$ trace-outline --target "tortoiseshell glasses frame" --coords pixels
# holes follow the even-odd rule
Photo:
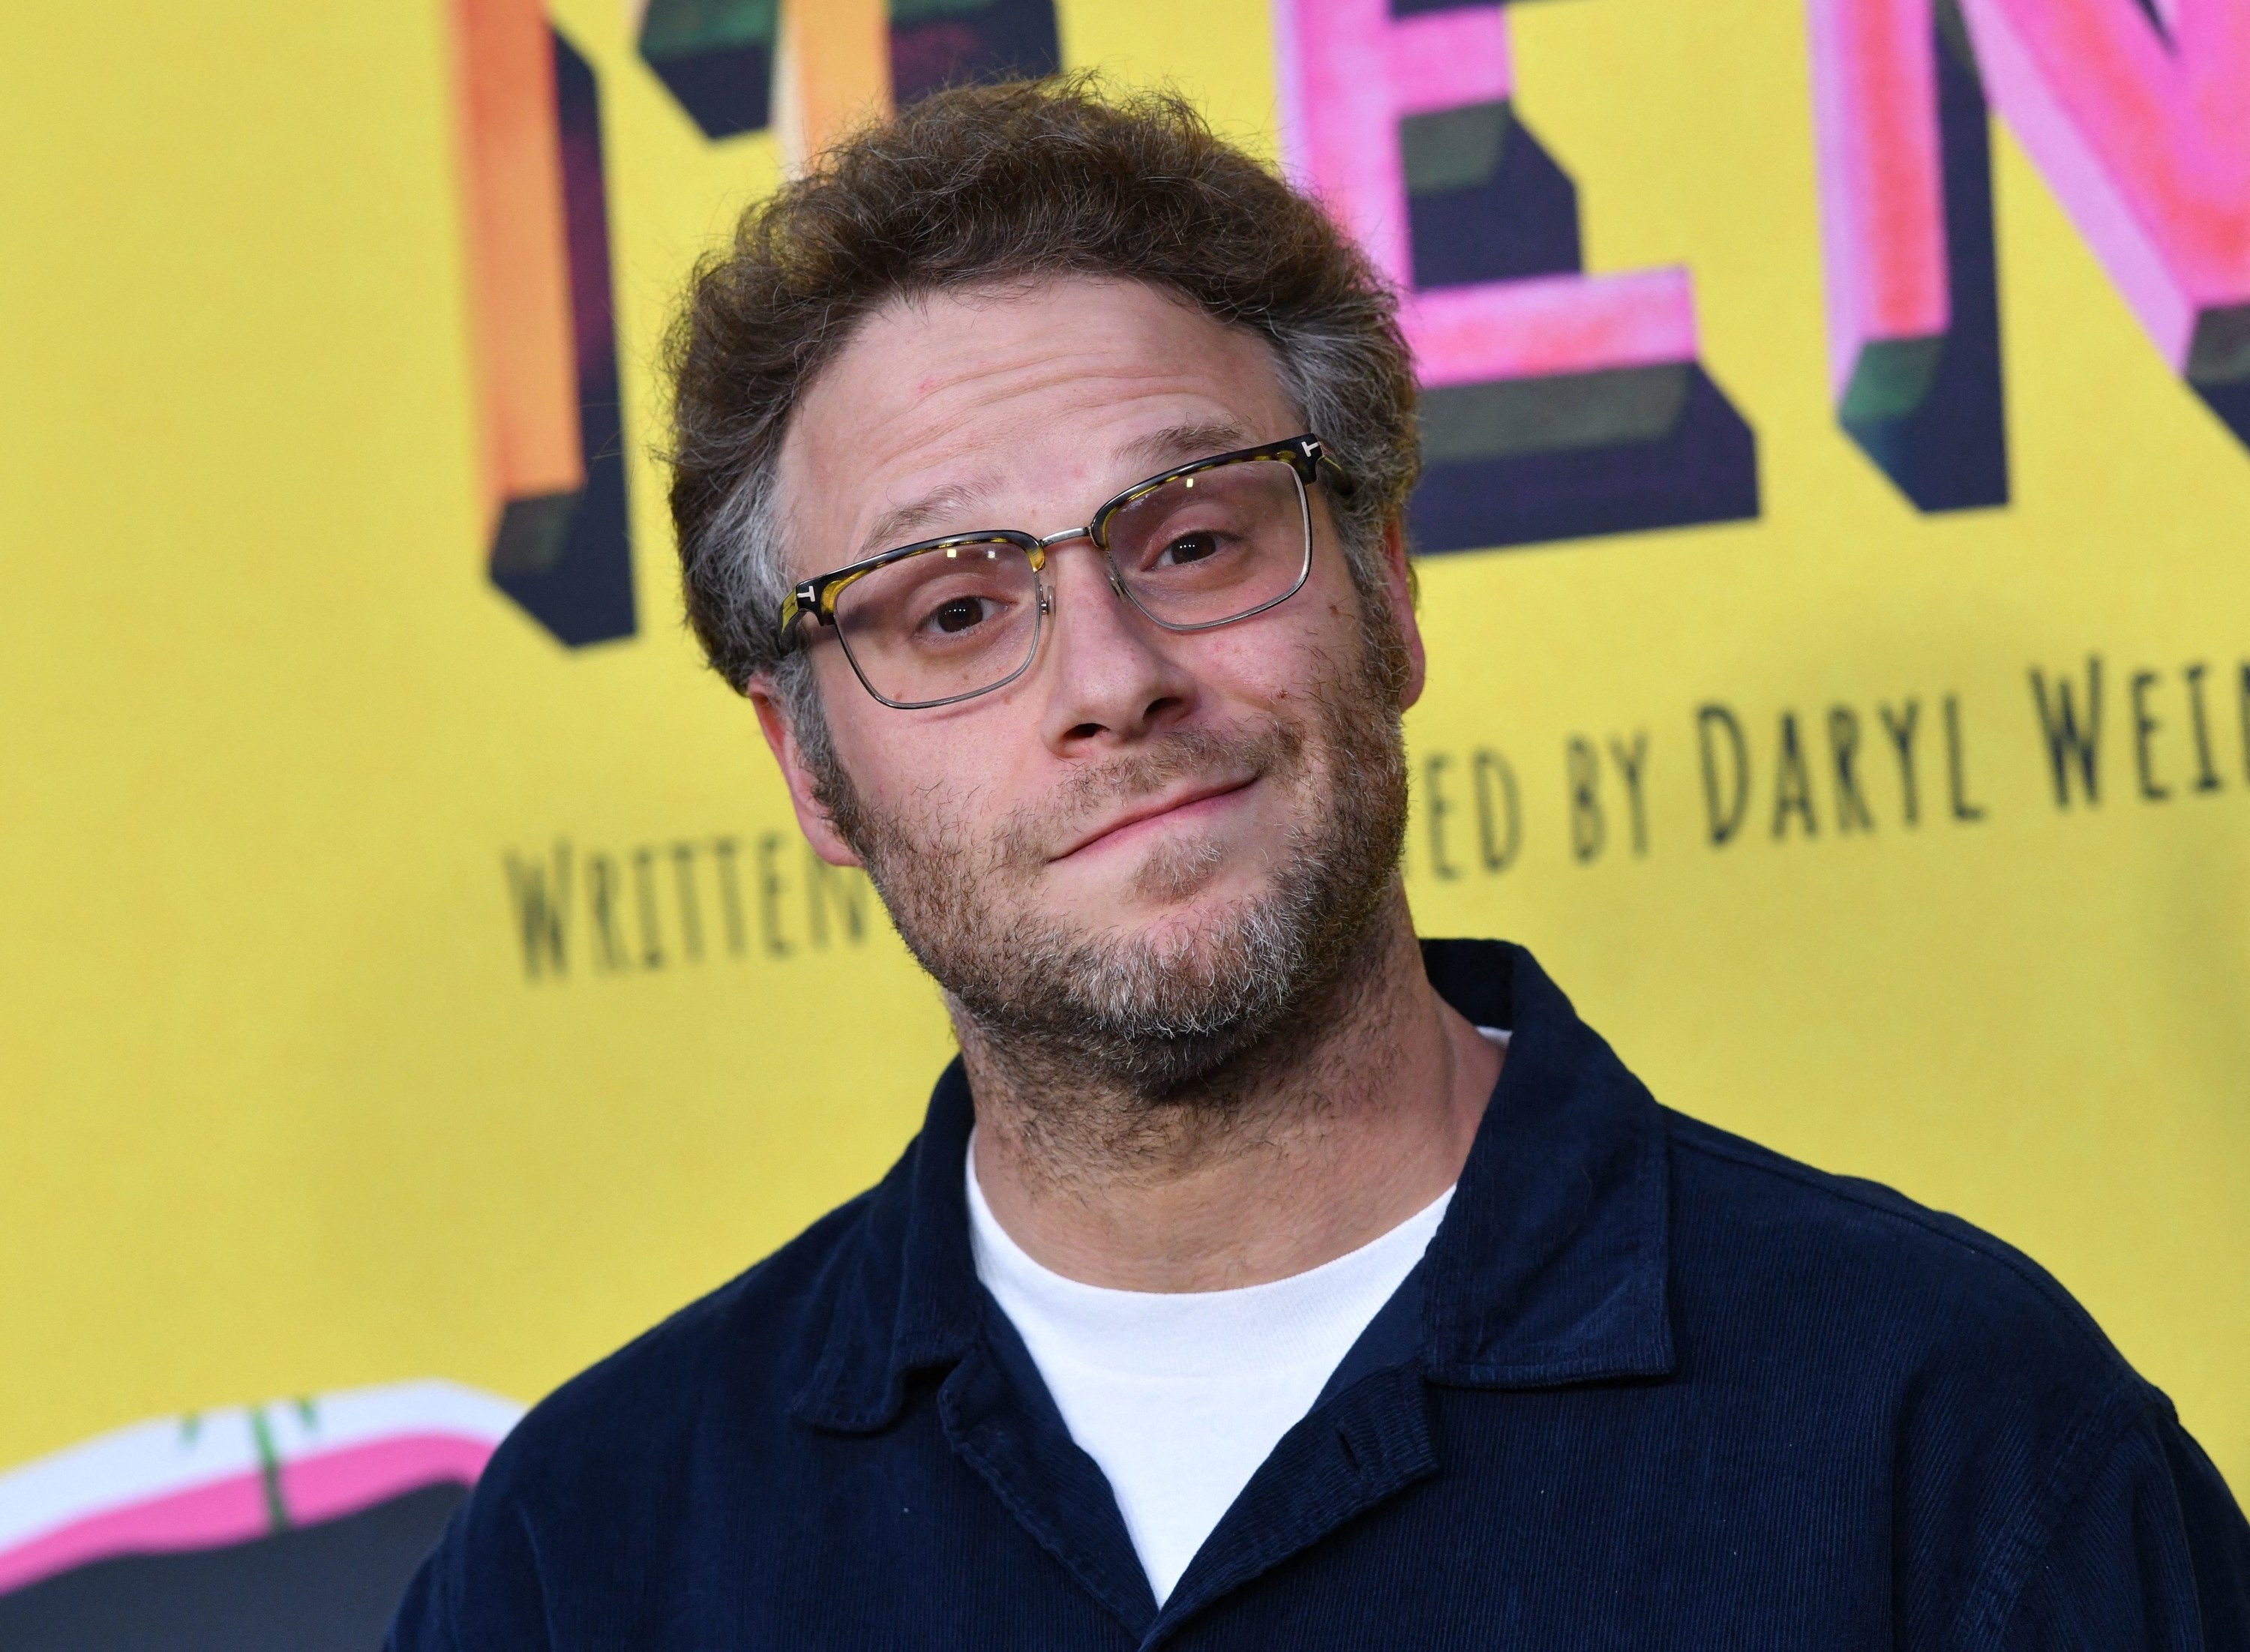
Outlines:
[[[798,643],[798,621],[810,617],[834,630],[866,692],[886,706],[909,711],[948,705],[993,692],[1020,677],[1036,658],[1053,598],[1043,575],[1051,547],[1085,539],[1103,554],[1110,585],[1123,600],[1163,630],[1193,633],[1237,623],[1284,602],[1303,587],[1309,573],[1314,540],[1308,489],[1318,484],[1345,498],[1352,485],[1316,436],[1310,433],[1181,464],[1137,483],[1104,502],[1085,526],[1046,535],[1011,529],[975,530],[910,543],[798,582],[780,607],[778,632],[784,649]],[[1213,474],[1254,465],[1239,484]],[[1121,547],[1116,530],[1127,521],[1139,541]],[[1289,478],[1281,488],[1257,479],[1262,474]],[[1121,547],[1135,565],[1120,566]]]

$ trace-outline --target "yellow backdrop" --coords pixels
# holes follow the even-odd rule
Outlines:
[[[749,714],[704,671],[681,631],[658,467],[655,347],[688,261],[779,176],[776,138],[703,139],[638,59],[621,0],[555,0],[555,19],[601,78],[640,633],[578,651],[561,649],[486,579],[448,33],[437,3],[18,8],[0,31],[0,521],[8,571],[0,611],[0,1468],[148,1415],[434,1374],[528,1401],[875,1178],[911,1132],[949,1040],[934,994],[870,906],[854,938],[846,888],[815,886]],[[1996,134],[1994,175],[2013,504],[2002,511],[1918,514],[1838,429],[1830,403],[1803,16],[1757,0],[1590,0],[1513,10],[1519,108],[1579,184],[1590,269],[1691,266],[1706,366],[1758,435],[1763,514],[1733,524],[1429,559],[1422,577],[1432,687],[1409,722],[1418,771],[1409,879],[1422,928],[1525,940],[1667,1102],[1826,1167],[1873,1176],[1989,1228],[2052,1268],[2180,1409],[2239,1488],[2250,1476],[2250,795],[2239,683],[2250,650],[2250,456],[2164,367],[2021,152]],[[1064,60],[1177,83],[1261,150],[1275,145],[1273,47],[1266,0],[1061,0]],[[581,911],[568,974],[528,977],[514,899],[557,846],[616,877],[620,950],[601,968]],[[1845,834],[1819,774],[1816,834],[1772,835],[1783,713],[1819,756],[1834,707],[1860,718],[1870,829]],[[2058,807],[2032,688],[2101,657],[2108,692],[2101,802]],[[1729,711],[1752,762],[1743,830],[1712,846],[1698,742]],[[704,893],[699,958],[667,903],[652,958],[632,900],[674,900],[680,843]],[[1910,825],[1881,717],[1919,704],[1918,822]],[[2199,790],[2186,669],[2200,664],[2217,788]],[[2134,678],[2151,753],[2158,802],[2135,774]],[[1949,700],[1961,753],[1959,819],[1946,759]],[[1643,774],[1639,831],[1619,754]]]

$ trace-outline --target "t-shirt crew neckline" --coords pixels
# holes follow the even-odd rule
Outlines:
[[[995,1218],[976,1175],[973,1129],[964,1169],[975,1270],[1021,1337],[1073,1438],[1103,1470],[1159,1606],[1170,1594],[1191,1558],[1282,1435],[1308,1413],[1345,1354],[1427,1250],[1453,1194],[1451,1187],[1395,1227],[1346,1255],[1292,1276],[1257,1284],[1204,1292],[1142,1292],[1092,1285],[1048,1270],[1022,1249]],[[1478,1029],[1504,1046],[1504,1031]]]

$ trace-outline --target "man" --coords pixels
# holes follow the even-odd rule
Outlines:
[[[942,986],[961,1043],[918,1139],[882,1185],[546,1401],[508,1440],[401,1608],[397,1648],[1395,1646],[2193,1649],[2250,1646],[2250,1529],[2175,1416],[2053,1281],[1994,1240],[1870,1185],[1832,1179],[1660,1109],[1520,948],[1416,940],[1398,870],[1406,799],[1399,719],[1424,678],[1399,513],[1417,472],[1413,382],[1385,290],[1320,211],[1162,98],[1115,104],[1075,85],[947,93],[859,137],[747,218],[731,251],[703,269],[677,334],[676,514],[691,615],[716,667],[752,701],[815,849],[869,872],[903,938]],[[776,1040],[851,1036],[850,1004]]]

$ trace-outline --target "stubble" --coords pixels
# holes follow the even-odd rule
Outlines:
[[[1034,1133],[1075,1134],[1073,1112],[1101,1095],[1139,1113],[1225,1112],[1273,1068],[1302,1053],[1354,981],[1394,885],[1407,815],[1407,780],[1398,701],[1405,665],[1396,629],[1377,602],[1361,625],[1359,657],[1315,685],[1305,715],[1279,713],[1248,729],[1175,731],[1127,756],[1075,774],[1053,796],[1018,812],[980,843],[939,803],[916,819],[871,809],[839,768],[818,777],[835,824],[862,859],[906,945],[945,990],[964,1045],[1004,1076]],[[1157,924],[1146,933],[1096,933],[1036,902],[1033,885],[1059,827],[1082,823],[1182,779],[1249,773],[1290,796],[1293,816],[1280,866],[1262,887],[1183,925]],[[1225,866],[1225,850],[1211,839],[1191,837],[1152,849],[1133,872],[1133,894],[1157,906],[1188,901]]]

